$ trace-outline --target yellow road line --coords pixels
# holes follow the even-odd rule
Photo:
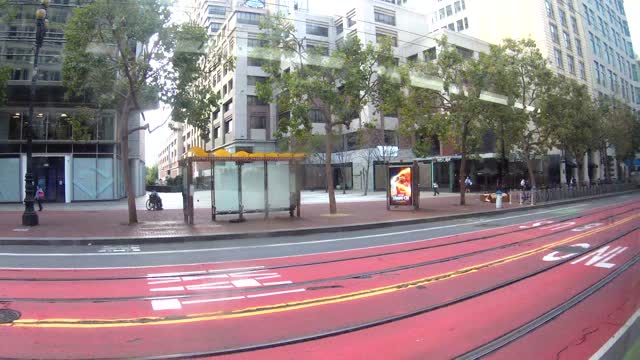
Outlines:
[[[133,318],[127,319],[67,319],[63,318],[41,319],[19,319],[10,324],[5,324],[1,326],[50,328],[100,328],[178,324],[205,321],[235,318],[274,313],[348,301],[380,295],[404,290],[418,286],[453,278],[491,267],[511,262],[604,231],[638,218],[640,213],[605,226],[581,233],[559,241],[503,258],[445,273],[411,281],[345,294],[278,304],[255,307],[236,310],[178,316]]]

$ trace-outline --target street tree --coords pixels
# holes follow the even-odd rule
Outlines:
[[[263,59],[262,68],[270,75],[267,81],[257,86],[259,97],[266,101],[271,101],[275,98],[281,110],[288,111],[289,116],[280,119],[277,130],[280,137],[289,137],[294,145],[307,137],[312,128],[310,111],[317,112],[324,128],[325,135],[325,173],[329,202],[329,210],[331,214],[337,213],[333,180],[332,157],[334,147],[333,132],[342,129],[348,130],[365,105],[373,99],[379,59],[390,52],[390,48],[384,49],[371,44],[363,45],[357,37],[348,38],[332,54],[328,55],[328,49],[308,46],[306,39],[297,37],[293,23],[282,15],[266,16],[260,24],[261,38],[266,44],[251,55]]]
[[[439,53],[434,62],[424,63],[415,62],[411,71],[411,87],[421,87],[426,90],[416,90],[414,94],[418,103],[414,106],[422,112],[405,117],[406,128],[418,130],[421,136],[416,141],[417,148],[422,148],[424,152],[433,147],[433,135],[453,146],[461,157],[459,172],[460,204],[465,205],[464,179],[467,172],[467,162],[469,155],[474,153],[486,129],[486,120],[483,115],[486,104],[480,97],[482,91],[486,81],[486,76],[480,62],[472,57],[466,57],[444,38],[438,41]],[[442,85],[433,86],[425,85],[435,81]],[[406,120],[412,119],[411,124]]]
[[[553,146],[553,133],[556,129],[552,118],[540,110],[543,103],[553,88],[555,83],[553,72],[547,66],[547,62],[535,43],[532,39],[523,39],[519,40],[505,39],[500,45],[491,47],[490,56],[490,62],[497,65],[487,73],[491,74],[491,89],[507,97],[507,105],[511,108],[507,118],[512,131],[519,130],[510,134],[512,138],[517,140],[512,144],[522,156],[526,163],[529,175],[530,184],[535,188],[534,163],[535,159],[545,155]]]
[[[146,167],[146,174],[145,183],[147,186],[151,186],[156,184],[158,180],[158,166],[159,165],[155,164],[154,165]]]
[[[191,110],[198,114],[202,102],[213,103],[207,94],[194,93],[193,76],[176,75],[176,71],[180,71],[180,64],[176,64],[178,58],[188,62],[201,60],[207,33],[190,25],[181,27],[171,22],[171,9],[167,2],[160,0],[103,0],[90,2],[76,9],[65,27],[66,44],[64,49],[63,78],[69,96],[80,96],[91,99],[92,105],[99,108],[117,108],[117,137],[123,169],[123,175],[128,204],[129,224],[137,223],[135,196],[130,169],[128,165],[129,152],[128,139],[136,131],[152,131],[144,116],[144,110],[156,107],[160,98],[169,103],[176,102],[176,119],[185,121],[183,92],[192,93],[196,99],[192,102],[198,105]],[[145,124],[130,123],[130,118],[139,111]],[[204,116],[195,116],[196,126]],[[191,65],[185,65],[187,71],[195,71]],[[189,52],[193,58],[179,56]]]
[[[595,106],[587,87],[571,79],[561,79],[547,96],[540,109],[544,116],[548,117],[555,126],[552,137],[554,144],[563,150],[566,158],[567,154],[574,158],[579,170],[584,162],[584,157],[587,152],[596,149],[598,145],[597,137],[599,132],[597,115]],[[583,171],[579,171],[577,181],[582,183],[586,181]]]
[[[638,134],[639,125],[636,115],[627,105],[616,99],[611,97],[600,97],[597,102],[599,125],[599,139],[601,154],[603,158],[605,166],[605,179],[610,180],[612,175],[610,172],[610,162],[608,154],[608,148],[614,151],[616,160],[621,161],[629,159],[633,159],[638,148],[638,139],[633,136]]]

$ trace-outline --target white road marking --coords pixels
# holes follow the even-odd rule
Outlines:
[[[207,252],[237,250],[278,247],[311,245],[315,244],[382,237],[429,231],[483,223],[488,223],[523,217],[530,217],[534,215],[556,212],[579,207],[583,207],[586,205],[576,205],[570,207],[511,216],[487,220],[485,219],[471,222],[419,229],[385,233],[321,240],[315,240],[303,242],[298,242],[243,246],[215,248],[171,250],[143,251],[134,254],[130,253],[0,253],[0,256],[21,257],[40,257],[93,256],[112,256],[151,255]],[[401,244],[408,244],[472,233],[476,233],[514,226],[515,224],[487,229],[477,230],[438,237],[430,239],[425,239],[389,244],[366,247],[356,249],[368,249]],[[277,257],[239,260],[237,261],[249,261],[312,255],[317,253],[307,253],[309,254],[294,255]],[[24,270],[53,269],[61,270],[68,269],[78,270],[78,268],[29,268],[19,267]],[[132,268],[158,267],[158,265],[151,266],[117,267],[121,269]],[[322,254],[349,251],[351,251],[355,249],[347,249],[329,252],[322,252]],[[82,270],[103,269],[113,269],[115,268],[82,268]],[[213,264],[211,263],[197,263],[189,265],[206,264]],[[14,269],[9,267],[5,267],[1,269]],[[562,214],[557,217],[566,216],[566,214]]]
[[[201,274],[206,272],[204,271],[188,271],[184,272],[179,272],[163,273],[147,274],[146,278],[163,277],[169,277],[182,276],[186,274]]]
[[[276,273],[264,273],[260,274],[229,274],[231,278],[246,277],[265,276],[268,276],[279,275]]]
[[[156,281],[152,281],[148,282],[148,285],[153,285],[169,283],[178,282],[182,281],[178,278],[179,279],[168,279]]]
[[[281,281],[279,282],[274,282],[264,283],[262,284],[266,286],[275,285],[290,284],[293,282],[291,281]]]
[[[180,291],[185,289],[181,286],[177,286],[175,287],[155,288],[151,288],[150,291],[157,291],[155,292],[162,291]]]
[[[160,300],[152,300],[152,306],[153,310],[159,311],[160,310],[169,310],[180,309],[183,307],[178,299],[162,299]]]
[[[627,331],[637,320],[640,316],[640,309],[638,309],[616,333],[595,353],[588,360],[598,360],[602,358],[611,348]]]
[[[236,297],[217,298],[211,299],[196,300],[182,301],[182,304],[192,304],[201,303],[214,302],[232,300],[243,299],[246,297],[242,296],[238,296]]]
[[[268,296],[275,295],[291,293],[302,292],[306,290],[303,288],[301,289],[297,289],[277,292],[265,293],[250,295],[245,296],[248,298],[252,298]]]
[[[187,285],[185,289],[194,291],[201,290],[220,289],[227,289],[234,288],[234,286],[230,285],[226,285],[216,286],[208,285],[210,286],[205,285],[201,286],[202,285]]]
[[[16,228],[12,230],[15,232],[27,232],[30,230],[27,228]]]
[[[272,275],[270,276],[258,277],[255,279],[259,280],[262,280],[267,279],[280,277],[280,275]]]
[[[242,287],[255,287],[262,286],[262,284],[256,280],[254,279],[241,279],[239,280],[232,280],[231,282],[234,286],[239,288]]]
[[[203,279],[225,278],[229,278],[227,274],[219,274],[217,275],[210,275],[192,276],[188,276],[182,277],[182,280],[185,281],[189,281]]]

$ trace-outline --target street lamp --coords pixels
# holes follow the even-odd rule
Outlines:
[[[38,216],[34,208],[34,204],[35,188],[33,172],[32,150],[34,112],[33,99],[35,96],[35,92],[38,73],[38,59],[40,50],[43,44],[43,41],[47,31],[48,22],[47,15],[47,8],[49,4],[49,0],[41,0],[40,7],[35,13],[36,19],[36,34],[33,72],[30,86],[29,109],[28,120],[26,128],[27,150],[27,159],[25,179],[25,197],[24,201],[25,205],[25,210],[22,217],[22,225],[27,226],[34,226],[38,225]]]

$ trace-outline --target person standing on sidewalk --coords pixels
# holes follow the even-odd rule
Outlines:
[[[433,185],[433,189],[434,193],[433,196],[435,196],[439,195],[439,186],[437,182],[435,181],[434,180],[432,187]]]
[[[39,211],[41,211],[43,210],[42,201],[44,198],[45,194],[43,189],[39,186],[37,186],[37,189],[35,195],[36,200],[39,207]]]
[[[470,193],[471,191],[472,181],[470,177],[471,176],[467,176],[464,182],[465,186],[465,191],[466,193]]]

